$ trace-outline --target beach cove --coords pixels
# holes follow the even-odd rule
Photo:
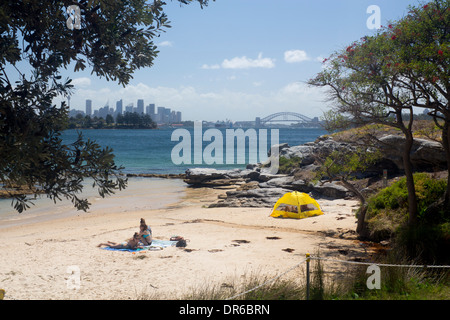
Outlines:
[[[353,200],[318,200],[325,215],[302,220],[269,218],[270,208],[206,208],[209,204],[214,203],[225,190],[209,188],[187,188],[180,179],[168,180],[148,178],[136,180],[141,194],[151,194],[160,186],[159,200],[166,196],[166,202],[162,208],[152,208],[119,193],[108,199],[97,199],[89,211],[55,216],[51,219],[36,219],[8,226],[8,221],[0,222],[0,257],[3,262],[0,266],[0,287],[6,290],[5,299],[142,299],[178,299],[203,286],[220,284],[231,278],[238,279],[252,273],[276,276],[299,262],[307,254],[320,250],[321,255],[329,257],[343,257],[340,253],[345,252],[345,260],[364,256],[364,250],[350,231],[355,229],[356,219],[352,210],[356,208],[357,202]],[[186,248],[170,247],[155,251],[146,250],[135,253],[103,250],[96,245],[108,241],[121,242],[129,239],[138,228],[140,218],[144,218],[152,228],[154,239],[167,240],[174,235],[179,235],[188,240]],[[78,268],[80,275],[79,288],[74,289],[70,284],[73,266]],[[288,273],[285,277],[297,277],[301,269]],[[133,178],[129,182],[133,190]],[[168,193],[170,184],[174,190]]]

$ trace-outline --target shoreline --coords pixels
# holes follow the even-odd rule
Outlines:
[[[175,181],[153,177],[149,185],[149,180],[138,177],[131,180],[127,188],[112,195],[104,198],[100,197],[95,189],[89,187],[90,183],[85,181],[85,189],[82,196],[88,199],[91,204],[89,209],[85,212],[76,210],[70,200],[64,199],[55,203],[43,195],[43,197],[34,201],[35,205],[30,204],[30,208],[20,214],[12,207],[8,199],[1,199],[4,201],[0,205],[0,231],[5,228],[55,219],[69,218],[73,216],[80,216],[95,213],[106,208],[114,209],[115,211],[125,213],[130,211],[130,208],[124,207],[123,203],[127,201],[133,206],[133,210],[156,209],[160,209],[178,200],[182,197],[186,187],[182,181],[174,180]],[[143,188],[148,188],[145,192]]]
[[[346,252],[345,259],[362,258],[366,256],[363,249],[352,234],[344,232],[354,229],[356,220],[352,211],[357,202],[350,200],[321,200],[325,215],[302,220],[280,219],[271,218],[268,208],[208,208],[226,189],[184,187],[184,193],[176,200],[159,209],[131,208],[127,211],[109,207],[97,207],[87,214],[83,214],[18,226],[3,228],[0,234],[0,257],[8,263],[0,265],[1,287],[6,290],[5,298],[20,299],[138,299],[144,297],[151,299],[178,299],[195,289],[208,284],[218,285],[230,277],[239,278],[254,272],[275,275],[298,263],[309,252],[313,253],[320,248],[320,254],[329,257],[342,256],[340,252]],[[120,242],[129,238],[137,230],[140,218],[144,218],[152,228],[155,239],[167,240],[174,235],[180,235],[189,240],[186,248],[169,247],[159,251],[142,251],[137,253],[110,251],[97,248],[97,244],[109,241]],[[67,289],[67,283],[70,275],[67,270],[71,266],[78,266],[81,273],[79,290]],[[144,194],[152,188],[142,190]],[[295,273],[286,276],[291,278]]]

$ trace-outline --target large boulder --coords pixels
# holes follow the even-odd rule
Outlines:
[[[415,138],[412,149],[410,154],[413,167],[415,170],[424,171],[429,171],[435,169],[446,169],[446,161],[445,150],[439,142]],[[380,141],[380,145],[384,158],[393,162],[400,170],[404,170],[403,159],[403,150],[406,140],[404,136],[393,135],[389,135],[379,139]]]

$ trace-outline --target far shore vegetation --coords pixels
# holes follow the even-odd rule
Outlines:
[[[112,115],[108,114],[105,118],[96,116],[92,117],[88,115],[84,116],[81,114],[68,118],[66,125],[66,129],[153,129],[157,128],[157,124],[153,121],[150,115],[146,114],[139,114],[135,112],[126,112],[123,114],[119,114],[114,118]]]

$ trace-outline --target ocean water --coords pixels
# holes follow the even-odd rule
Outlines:
[[[123,173],[152,173],[156,174],[179,173],[184,173],[188,168],[199,167],[208,167],[221,169],[226,168],[244,168],[250,161],[249,151],[252,151],[248,139],[245,150],[245,157],[242,153],[238,160],[237,139],[234,143],[235,153],[235,160],[226,162],[226,129],[218,129],[222,135],[223,139],[223,164],[215,164],[207,165],[204,160],[199,164],[194,164],[194,131],[192,127],[187,129],[190,135],[191,153],[191,159],[190,163],[175,164],[172,160],[171,154],[175,146],[183,142],[184,144],[184,139],[179,139],[175,141],[171,141],[171,136],[175,129],[166,128],[155,130],[124,129],[110,130],[106,129],[102,130],[80,130],[85,138],[93,139],[101,146],[108,146],[112,148],[115,155],[116,164],[124,167]],[[325,130],[317,128],[280,128],[279,131],[279,143],[287,143],[291,146],[299,145],[313,141],[318,137],[327,133]],[[65,130],[62,135],[63,141],[68,144],[72,143],[76,140],[78,135],[77,130]],[[263,150],[263,154],[267,155],[271,143],[271,129],[267,129],[266,150]],[[209,141],[202,141],[202,149],[204,152],[206,147],[212,143]],[[257,137],[261,139],[260,132],[256,129]],[[258,157],[259,163],[265,160]],[[203,135],[207,129],[209,128],[203,128]]]
[[[81,198],[87,198],[92,204],[91,209],[86,213],[77,211],[68,200],[59,201],[55,203],[44,195],[40,196],[29,209],[20,214],[12,208],[10,199],[0,199],[0,228],[10,226],[26,224],[28,222],[47,220],[71,215],[86,214],[95,210],[109,209],[125,213],[130,210],[156,209],[161,208],[183,197],[185,185],[182,180],[174,179],[142,178],[130,178],[126,189],[117,193],[111,197],[103,198],[99,197],[97,190],[91,188],[89,180],[84,182],[85,188]],[[173,163],[171,155],[173,149],[181,140],[171,141],[171,136],[175,129],[167,129],[149,130],[120,129],[116,130],[82,130],[83,137],[94,140],[103,147],[108,146],[112,148],[115,155],[116,164],[124,167],[123,173],[155,173],[160,174],[175,173],[183,173],[189,168],[195,167],[226,168],[244,168],[249,162],[249,143],[247,140],[246,153],[239,160],[243,160],[243,164],[238,163],[238,157],[230,164],[219,165],[215,164],[209,165],[204,163],[196,165],[192,164],[185,164],[177,165]],[[287,143],[292,146],[298,145],[313,141],[318,137],[327,133],[323,130],[312,128],[297,128],[293,129],[281,128],[279,132],[279,143]],[[69,144],[76,141],[79,133],[75,130],[67,130],[62,133],[63,142]],[[191,139],[191,150],[193,155],[194,143],[194,129],[188,129]],[[270,129],[268,129],[266,148],[263,152],[265,155],[270,147]],[[225,144],[226,129],[218,129],[223,136]],[[202,143],[202,150],[212,143],[207,141]],[[222,162],[226,162],[226,151]],[[236,142],[234,151],[236,155],[237,146]],[[205,128],[202,133],[209,129]]]

